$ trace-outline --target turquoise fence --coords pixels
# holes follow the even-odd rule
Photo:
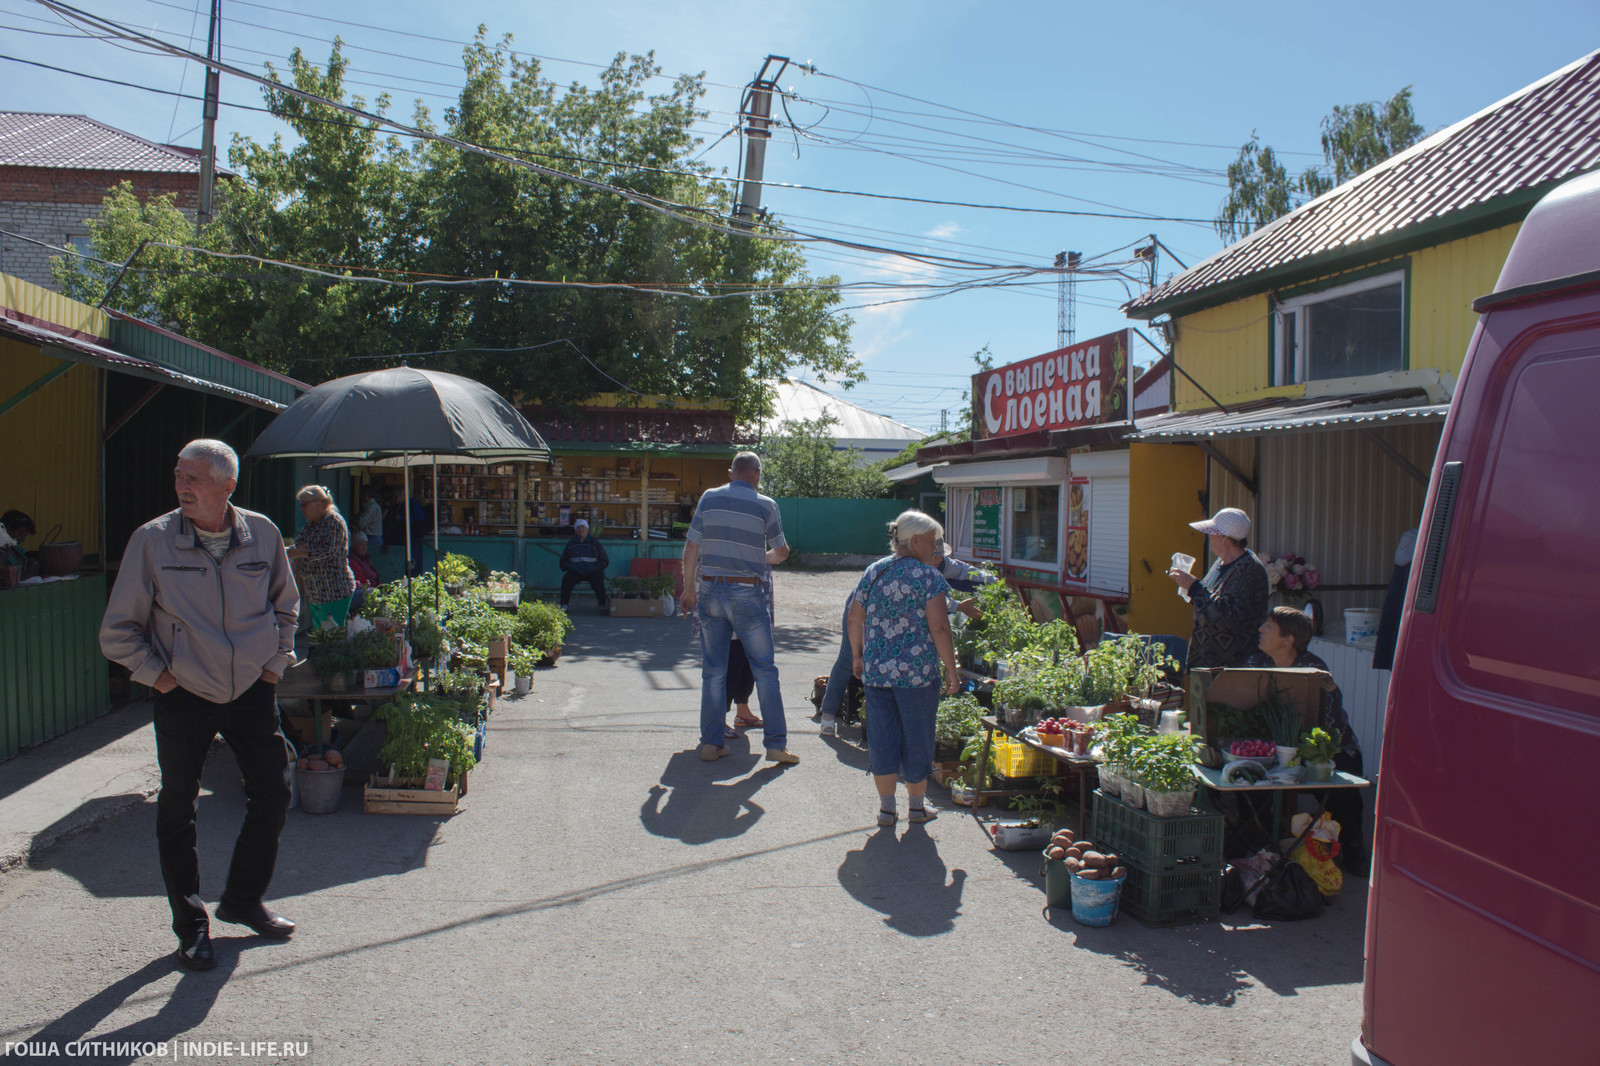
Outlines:
[[[44,742],[106,712],[109,704],[109,669],[99,650],[98,631],[106,605],[106,574],[87,574],[76,579],[0,591],[0,759],[14,754],[19,748]]]
[[[803,554],[852,554],[881,555],[887,553],[887,524],[907,508],[907,501],[890,499],[781,498],[777,500],[787,540],[792,550]]]

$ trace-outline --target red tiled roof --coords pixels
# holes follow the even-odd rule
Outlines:
[[[1600,52],[1595,52],[1432,136],[1280,218],[1124,306],[1127,315],[1147,319],[1174,309],[1193,310],[1289,280],[1285,274],[1319,268],[1327,274],[1388,243],[1484,215],[1485,228],[1520,220],[1542,194],[1557,183],[1600,166]],[[1516,213],[1504,219],[1496,215],[1497,207]]]
[[[193,149],[157,144],[81,115],[0,112],[0,166],[193,174],[198,175],[201,168],[199,153]],[[230,173],[219,166],[218,176]]]

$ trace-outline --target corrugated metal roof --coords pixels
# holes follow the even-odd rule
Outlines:
[[[926,434],[919,430],[831,395],[806,382],[769,382],[775,391],[773,416],[764,424],[765,433],[775,433],[782,422],[812,420],[830,412],[840,423],[832,428],[835,439],[842,443],[863,446],[868,442],[897,442],[897,447],[925,438]]]
[[[0,314],[0,333],[46,349],[55,349],[47,353],[58,357],[99,366],[115,371],[215,395],[274,412],[283,410],[286,405],[262,396],[181,372],[160,364],[131,356],[108,347],[38,325]]]
[[[1178,307],[1207,301],[1217,286],[1261,287],[1286,268],[1329,260],[1330,270],[1341,254],[1359,255],[1368,242],[1401,237],[1408,229],[1463,220],[1464,212],[1528,206],[1553,184],[1600,166],[1600,52],[1595,52],[1484,110],[1442,130],[1266,226],[1124,306],[1130,317],[1147,318]]]
[[[198,174],[202,166],[198,151],[158,144],[81,115],[0,112],[0,166]],[[231,173],[218,166],[218,176]]]
[[[1333,429],[1364,423],[1390,422],[1404,425],[1444,420],[1449,411],[1449,404],[1430,404],[1425,390],[1409,389],[1376,395],[1330,399],[1266,399],[1234,407],[1225,412],[1219,409],[1177,412],[1139,420],[1138,431],[1128,435],[1128,440],[1196,440],[1216,437]]]

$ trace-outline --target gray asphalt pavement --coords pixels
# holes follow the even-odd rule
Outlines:
[[[600,618],[580,599],[577,629],[558,668],[539,672],[532,695],[503,703],[461,813],[450,819],[363,815],[353,786],[336,815],[289,814],[271,904],[300,924],[295,939],[280,944],[213,922],[220,967],[207,975],[177,972],[153,838],[154,804],[138,805],[0,877],[0,928],[8,962],[0,971],[0,1040],[311,1040],[313,1063],[1065,1063],[1345,1063],[1359,1017],[1365,882],[1355,880],[1321,920],[1267,927],[1240,914],[1205,926],[1150,930],[1125,917],[1108,929],[1085,929],[1044,906],[1037,855],[995,852],[972,814],[953,807],[931,824],[879,831],[863,750],[820,736],[804,697],[836,652],[838,612],[853,572],[781,572],[778,578],[780,665],[797,767],[762,762],[759,734],[732,743],[734,755],[709,765],[697,759],[698,657],[686,621]],[[200,804],[203,886],[209,903],[219,891],[244,804],[230,754],[215,749]],[[167,1061],[116,1054],[92,1061]]]

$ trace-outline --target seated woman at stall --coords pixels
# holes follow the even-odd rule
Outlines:
[[[1274,609],[1260,628],[1259,649],[1245,664],[1251,668],[1308,668],[1328,672],[1328,666],[1321,658],[1306,649],[1315,629],[1308,615],[1292,607],[1281,606]],[[1364,875],[1369,865],[1363,834],[1363,804],[1359,789],[1335,789],[1329,791],[1326,809],[1340,825],[1340,861],[1347,871]],[[1331,733],[1337,732],[1342,738],[1341,749],[1334,759],[1335,769],[1364,778],[1361,746],[1344,709],[1340,690],[1335,686],[1323,694],[1317,725]]]
[[[370,557],[369,552],[370,544],[368,536],[359,530],[351,534],[350,549],[348,559],[351,571],[358,589],[375,587],[382,583]]]
[[[12,509],[0,516],[0,526],[3,526],[6,537],[0,540],[0,565],[13,565],[19,567],[19,571],[26,571],[27,559],[22,543],[36,532],[36,526],[32,518],[23,511]]]

